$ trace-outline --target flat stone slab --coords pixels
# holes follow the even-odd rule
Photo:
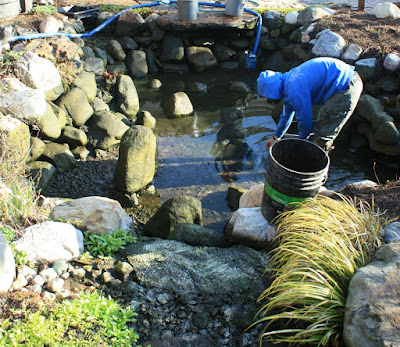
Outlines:
[[[177,11],[172,11],[159,17],[157,23],[162,29],[178,31],[197,30],[208,30],[232,28],[235,29],[253,29],[257,24],[257,16],[244,12],[243,16],[239,17],[228,16],[223,12],[199,12],[197,20],[191,21],[179,21]]]

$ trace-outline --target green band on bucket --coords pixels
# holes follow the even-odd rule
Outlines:
[[[277,191],[270,186],[266,180],[265,182],[265,191],[271,199],[279,203],[284,205],[288,205],[292,203],[298,203],[303,201],[308,198],[305,197],[301,198],[287,196]]]

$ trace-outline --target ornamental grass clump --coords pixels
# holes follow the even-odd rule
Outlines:
[[[258,302],[266,302],[258,313],[260,319],[252,325],[264,324],[260,337],[260,346],[264,339],[276,343],[285,342],[291,345],[305,344],[323,346],[330,345],[337,346],[341,344],[344,313],[349,283],[356,270],[371,262],[374,252],[380,244],[381,229],[379,214],[368,204],[339,195],[340,200],[323,197],[308,199],[293,210],[282,213],[275,220],[278,232],[277,241],[278,245],[270,259],[270,269],[273,275],[273,283],[260,295]]]

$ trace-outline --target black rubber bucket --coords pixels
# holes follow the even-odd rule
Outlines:
[[[295,138],[287,138],[275,142],[270,149],[266,161],[266,176],[261,209],[263,216],[270,222],[280,213],[284,210],[285,206],[301,202],[307,198],[314,197],[326,180],[329,168],[330,161],[329,157],[323,149],[311,142],[306,140]]]

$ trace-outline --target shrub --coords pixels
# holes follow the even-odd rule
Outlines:
[[[31,11],[29,12],[36,14],[50,15],[54,15],[58,13],[58,11],[57,7],[50,5],[42,5],[44,6],[39,6],[33,7]]]
[[[106,299],[95,292],[88,294],[82,293],[79,299],[70,301],[66,300],[49,309],[42,303],[35,312],[22,306],[20,320],[6,319],[0,322],[0,345],[9,346],[15,346],[23,344],[27,346],[87,346],[91,345],[98,346],[135,346],[139,336],[128,325],[135,321],[134,317],[136,314],[129,308],[122,308],[114,299]]]
[[[293,210],[282,213],[276,220],[278,232],[277,240],[278,244],[270,260],[270,268],[274,275],[273,283],[260,295],[259,300],[266,303],[258,313],[261,318],[252,325],[263,323],[264,327],[260,336],[260,345],[264,338],[275,343],[282,342],[293,344],[340,345],[343,320],[349,282],[356,270],[370,262],[376,249],[380,244],[379,236],[381,231],[379,216],[370,205],[339,195],[340,200],[323,197],[308,199]],[[267,331],[273,323],[279,327],[272,331]]]

